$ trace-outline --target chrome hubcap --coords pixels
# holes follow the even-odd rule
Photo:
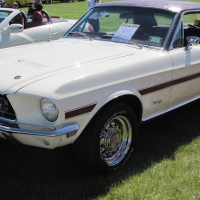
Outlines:
[[[101,133],[100,138],[100,154],[103,161],[109,166],[114,166],[121,162],[126,155],[130,147],[132,138],[132,129],[131,125],[129,121],[126,117],[122,116],[117,116],[112,119],[106,124]]]

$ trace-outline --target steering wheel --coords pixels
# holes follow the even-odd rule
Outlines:
[[[43,10],[41,11],[43,18],[44,16],[47,20],[47,23],[53,22],[52,21],[47,11]]]
[[[200,29],[200,28],[191,24],[188,24],[188,26],[196,29]]]

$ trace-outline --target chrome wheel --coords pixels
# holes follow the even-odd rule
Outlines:
[[[100,154],[103,161],[109,166],[114,166],[118,164],[123,160],[127,153],[130,147],[132,139],[132,129],[131,124],[127,118],[123,116],[116,116],[107,123],[101,133],[100,138]]]
[[[125,165],[128,160],[132,154],[137,141],[138,123],[135,113],[132,108],[128,105],[123,103],[115,103],[111,104],[100,111],[96,116],[88,125],[84,131],[76,141],[73,145],[75,158],[78,163],[83,166],[88,170],[92,171],[107,172],[116,170]]]

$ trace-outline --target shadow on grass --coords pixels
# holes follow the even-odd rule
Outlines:
[[[140,127],[139,131],[140,135],[137,149],[127,164],[123,169],[111,174],[103,175],[99,175],[89,174],[75,164],[72,153],[72,146],[69,146],[52,150],[49,150],[26,146],[16,147],[4,140],[0,140],[0,199],[18,199],[22,200],[24,199],[35,200],[40,199],[44,200],[57,199],[71,199],[75,200],[88,199],[92,199],[107,193],[112,185],[117,185],[121,183],[121,181],[135,174],[141,173],[148,168],[154,163],[158,163],[164,158],[174,159],[174,155],[176,151],[181,145],[190,143],[195,138],[200,136],[199,118],[200,108],[200,101],[196,101],[167,115],[153,121]]]

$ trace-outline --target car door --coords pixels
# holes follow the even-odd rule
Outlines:
[[[55,24],[57,23],[53,24],[48,25],[50,26],[49,29],[50,33],[49,34],[49,39],[51,40],[55,40],[61,38],[68,29],[65,31],[60,31],[62,30],[58,28],[60,27]],[[64,25],[64,23],[60,23],[57,24],[61,24],[62,27],[62,24]]]
[[[26,29],[21,33],[18,33],[18,37],[21,37],[21,40],[23,37],[23,41],[25,39],[30,42],[38,42],[47,41],[49,36],[49,29],[50,31],[49,25],[41,25],[43,26],[39,26]]]
[[[50,24],[50,40],[55,40],[60,38],[74,25],[77,20],[67,20],[69,21],[57,22],[53,24]]]
[[[193,14],[186,15],[182,17],[183,22],[180,28],[180,29],[183,34],[182,41],[183,39],[182,45],[183,43],[182,47],[173,49],[174,50],[169,51],[169,53],[172,59],[173,64],[172,83],[171,98],[170,96],[169,108],[171,108],[176,107],[193,100],[197,98],[199,98],[198,97],[200,93],[200,86],[199,88],[200,82],[200,45],[194,46],[190,46],[186,50],[185,46],[187,45],[186,40],[186,36],[200,36],[200,28],[199,30],[195,28],[194,29],[188,28],[188,24],[193,23],[191,20],[193,21],[198,17],[200,17],[200,13],[195,13]],[[189,31],[189,35],[185,33]]]
[[[172,107],[177,106],[185,102],[189,101],[198,96],[199,96],[200,92],[200,86],[199,88],[200,82],[200,45],[194,47],[192,47],[187,50],[182,49],[178,49],[172,52],[170,52],[173,62],[172,86],[170,101],[169,106],[170,107]]]
[[[44,25],[36,27],[25,29],[22,32],[18,33],[12,33],[8,35],[2,35],[2,37],[0,37],[0,48],[4,48],[14,46],[22,45],[39,42],[48,41],[48,39],[53,40],[61,38],[65,32],[60,30],[58,27],[53,24],[48,24],[50,25]]]
[[[1,42],[0,40],[1,48],[3,48],[15,46],[22,45],[39,42],[46,41],[48,40],[49,34],[49,26],[47,25],[43,25],[45,26],[42,26],[26,29],[19,33],[2,34],[2,38],[0,38]]]

